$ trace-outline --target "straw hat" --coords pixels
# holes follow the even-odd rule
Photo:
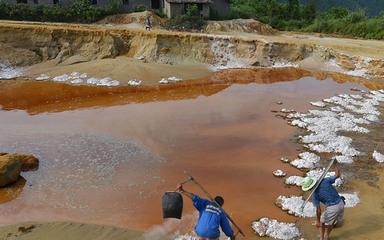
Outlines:
[[[317,179],[313,177],[308,177],[304,178],[304,179],[302,183],[302,190],[304,191],[308,191],[310,190],[316,185]]]

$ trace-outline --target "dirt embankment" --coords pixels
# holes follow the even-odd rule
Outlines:
[[[265,35],[246,33],[228,33],[228,35],[218,34],[205,34],[158,31],[146,32],[142,30],[130,29],[116,26],[110,27],[99,25],[49,24],[10,22],[2,21],[0,25],[0,61],[7,61],[14,65],[19,65],[23,66],[54,59],[57,63],[66,65],[81,62],[120,56],[125,56],[143,59],[148,62],[172,64],[187,64],[202,63],[220,67],[282,66],[291,65],[297,65],[305,68],[338,72],[370,78],[384,79],[384,60],[381,51],[384,47],[384,43],[376,41],[369,41],[346,39],[327,39],[318,37],[283,34],[275,35]]]

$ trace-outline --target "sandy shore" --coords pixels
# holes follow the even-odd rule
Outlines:
[[[63,64],[57,64],[53,61],[49,61],[34,65],[30,67],[26,70],[25,77],[34,79],[41,74],[45,74],[51,77],[59,76],[65,74],[70,74],[74,72],[86,73],[90,77],[102,78],[109,77],[125,85],[128,81],[133,80],[142,81],[143,84],[148,85],[158,84],[159,81],[163,78],[176,77],[183,80],[195,79],[209,76],[213,71],[203,64],[199,65],[195,64],[187,65],[174,65],[154,63],[144,63],[143,61],[127,57],[122,56],[114,58],[97,60],[69,65]]]
[[[14,239],[23,240],[23,239],[34,240],[96,240],[115,239],[113,240],[140,239],[143,233],[126,229],[106,226],[86,224],[66,222],[50,222],[48,223],[26,223],[0,227],[0,239],[9,240]]]

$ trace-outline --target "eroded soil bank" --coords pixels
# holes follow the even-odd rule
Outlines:
[[[137,58],[154,63],[179,64],[207,64],[218,68],[223,67],[279,66],[296,65],[309,69],[338,72],[380,80],[384,78],[384,68],[383,55],[384,43],[380,41],[374,41],[327,37],[288,33],[280,33],[273,35],[262,35],[255,33],[229,33],[203,34],[160,31],[148,32],[116,26],[36,23],[0,21],[0,31],[1,61],[6,61],[13,65],[28,66],[50,60],[54,60],[56,64],[66,65],[100,59],[122,56]]]
[[[381,85],[357,78],[350,82],[346,76],[312,72],[293,68],[288,69],[230,70],[216,73],[208,78],[163,86],[121,87],[113,88],[69,85],[49,82],[19,81],[2,81],[0,87],[0,104],[4,108],[0,113],[0,124],[5,127],[0,130],[1,151],[31,153],[39,157],[41,164],[39,171],[22,175],[26,180],[18,197],[0,205],[0,224],[10,224],[25,221],[43,221],[66,220],[119,226],[139,230],[146,230],[155,224],[162,223],[159,199],[165,190],[173,190],[176,184],[186,178],[184,171],[191,173],[211,192],[225,196],[227,210],[252,237],[250,223],[257,218],[267,216],[289,222],[296,221],[274,205],[277,195],[297,194],[297,188],[286,188],[281,179],[274,178],[272,172],[279,168],[292,175],[301,174],[296,169],[281,163],[280,158],[284,156],[294,159],[301,150],[297,148],[294,136],[296,130],[270,111],[293,107],[300,112],[309,109],[308,101],[314,101],[337,94],[349,92],[351,88],[382,88]],[[193,225],[191,204],[186,202],[184,225]],[[191,186],[185,186],[191,190],[198,190]]]

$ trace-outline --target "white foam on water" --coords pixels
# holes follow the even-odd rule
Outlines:
[[[293,215],[299,217],[315,217],[316,215],[316,208],[311,201],[306,204],[303,211],[302,210],[301,208],[305,201],[303,197],[301,196],[292,196],[288,197],[284,196],[279,196],[276,201],[276,204],[283,210],[288,212],[288,214]],[[345,197],[345,207],[347,208],[351,208],[357,206],[360,202],[360,200],[358,196],[358,193],[354,192],[355,193],[342,193],[338,195]]]
[[[289,163],[290,160],[288,158],[284,157],[283,156],[280,160],[285,163]]]
[[[361,61],[356,63],[355,68],[356,69],[351,70],[347,70],[343,69],[341,65],[334,59],[332,59],[325,63],[327,70],[328,70],[341,73],[352,76],[367,78],[371,76],[370,75],[368,69],[369,64],[372,59],[367,57],[366,57]]]
[[[354,70],[344,71],[345,74],[352,76],[361,77],[365,77],[363,78],[369,77],[368,69],[364,68],[357,68]]]
[[[303,136],[299,137],[304,147],[316,152],[337,153],[334,157],[339,163],[348,164],[353,162],[353,157],[361,154],[358,150],[352,147],[352,138],[340,135],[345,132],[353,132],[363,134],[369,133],[369,129],[361,125],[367,125],[379,120],[380,111],[378,111],[379,102],[384,102],[384,90],[377,90],[379,91],[362,92],[362,95],[354,95],[342,94],[317,102],[310,102],[313,106],[327,108],[323,110],[310,110],[306,113],[291,113],[287,116],[291,125],[306,129],[308,132]],[[304,209],[301,209],[305,199],[301,196],[279,196],[276,201],[276,205],[290,214],[300,217],[316,217],[316,209],[312,202],[307,203]],[[310,156],[311,153],[302,153],[299,159],[292,161],[291,164],[299,168],[312,168],[321,159],[318,157]],[[339,194],[345,198],[345,208],[355,207],[360,201],[358,193],[343,193]],[[285,179],[285,184],[290,185],[301,186],[303,181],[304,177],[300,176],[291,176]],[[310,176],[319,179],[325,169],[315,169],[306,173],[306,176]],[[384,162],[384,155],[376,151],[372,155],[376,161]],[[333,186],[338,187],[344,184],[343,178],[337,178]],[[265,234],[268,225],[265,224],[260,227],[262,235],[259,236],[269,236]],[[328,172],[326,177],[335,176],[335,172]]]
[[[297,112],[295,110],[291,109],[286,109],[284,108],[280,110],[282,113],[292,113]]]
[[[345,199],[345,207],[348,208],[352,208],[356,206],[360,203],[360,199],[358,195],[359,194],[355,192],[353,193],[341,193],[340,196],[343,196]]]
[[[73,72],[70,74],[70,78],[74,79],[79,78],[86,78],[88,77],[87,73]]]
[[[311,105],[318,107],[324,107],[327,105],[325,103],[321,101],[316,101],[318,102],[310,102]]]
[[[284,196],[279,196],[276,201],[276,204],[283,210],[288,212],[288,214],[293,215],[299,217],[312,217],[316,216],[316,209],[312,202],[308,202],[305,206],[302,212],[301,207],[305,201],[302,196],[292,196],[288,197]]]
[[[70,81],[72,84],[80,84],[84,82],[84,80],[80,78],[77,78]]]
[[[199,239],[198,237],[186,234],[184,235],[180,235],[173,239],[176,240],[199,240]]]
[[[321,176],[323,173],[324,169],[314,169],[316,170],[312,170],[306,173],[306,176],[311,177],[313,177],[317,179],[318,180]],[[334,186],[337,187],[341,186],[344,182],[342,178],[337,178],[335,181]],[[335,176],[335,172],[328,172],[325,177],[328,177]]]
[[[54,81],[62,82],[70,80],[71,78],[68,74],[64,74],[62,75],[56,76],[51,79]]]
[[[353,163],[353,158],[350,156],[344,156],[340,155],[342,156],[335,156],[334,159],[339,163],[348,164]]]
[[[92,85],[101,86],[119,86],[120,82],[109,77],[99,78],[93,77],[89,77],[88,79],[88,74],[86,73],[77,72],[73,72],[69,74],[63,74],[52,78],[52,81],[62,82],[66,82],[74,84],[83,84],[83,83]],[[49,80],[50,78],[49,76],[45,74],[41,74],[40,76],[35,79],[38,80]]]
[[[273,219],[265,218],[261,218],[261,219],[252,223],[252,228],[259,236],[263,237],[267,236],[276,239],[286,240],[298,238],[300,236],[300,232],[298,228],[297,228],[295,224],[291,223],[278,222],[277,220]]]
[[[286,173],[283,171],[279,169],[274,171],[273,170],[273,175],[277,177],[282,177],[286,176]]]
[[[48,80],[51,78],[49,76],[45,74],[43,74],[39,75],[39,76],[35,78],[35,80],[40,81]]]
[[[307,127],[307,123],[304,122],[300,120],[294,119],[296,120],[294,120],[290,123],[292,126],[296,126],[301,128],[305,128]]]
[[[92,77],[90,78],[88,78],[86,82],[88,84],[99,86],[116,86],[120,85],[120,82],[109,77],[101,78],[102,79]]]
[[[380,163],[384,163],[384,154],[382,154],[378,152],[375,150],[372,155],[374,160]]]
[[[304,177],[298,176],[291,176],[287,178],[286,177],[285,184],[289,185],[293,185],[301,187],[302,185],[302,183],[304,179]]]
[[[290,185],[301,187],[304,179],[304,177],[300,176],[291,176],[287,178],[286,177],[285,184]],[[315,169],[317,170],[312,170],[306,173],[306,176],[314,177],[317,179],[319,179],[323,172],[323,170],[321,169]],[[335,181],[334,186],[337,187],[341,186],[344,182],[341,178],[337,178]],[[335,172],[328,172],[326,175],[326,177],[334,176],[335,174]]]
[[[307,114],[296,112],[294,112],[287,115],[288,120],[289,119],[298,119],[303,118],[309,115]]]
[[[23,69],[21,68],[14,67],[9,64],[4,63],[0,63],[0,80],[7,80],[16,78],[22,76],[23,72]]]
[[[143,82],[135,79],[134,80],[130,80],[128,81],[128,85],[133,86],[140,86],[142,83]]]
[[[183,79],[181,78],[180,78],[173,76],[174,77],[163,78],[158,82],[161,84],[166,84],[180,81]]]
[[[349,113],[339,112],[335,112],[324,110],[310,110],[308,114],[303,114],[301,115],[297,114],[289,116],[290,117],[297,118],[289,124],[307,129],[310,133],[307,135],[301,137],[301,141],[308,146],[310,150],[321,153],[324,152],[329,152],[341,153],[342,155],[352,157],[361,153],[351,146],[352,139],[350,138],[338,135],[339,132],[349,132],[368,133],[369,129],[359,126],[359,124],[368,124],[371,122],[363,118],[356,117]]]
[[[311,169],[315,167],[315,164],[319,162],[320,161],[320,157],[313,153],[308,152],[304,152],[299,154],[299,159],[296,159],[290,162],[291,165],[297,167],[295,168],[303,169],[303,168],[307,169]]]
[[[296,68],[300,65],[286,61],[276,61],[278,62],[274,62],[271,67],[272,68],[285,68],[292,67]]]
[[[344,73],[348,75],[354,76],[367,78],[371,76],[370,75],[369,72],[367,68],[368,68],[369,64],[373,59],[368,57],[363,57],[363,59],[362,61],[357,63],[356,66],[357,67],[353,70],[345,71]]]

